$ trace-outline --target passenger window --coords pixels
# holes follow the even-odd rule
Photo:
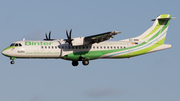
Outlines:
[[[97,45],[97,50],[99,48]]]
[[[113,48],[111,45],[111,50]]]
[[[106,46],[104,46],[104,49],[106,49]]]
[[[124,45],[124,50],[126,48]]]
[[[43,46],[40,47],[43,48]]]
[[[114,46],[114,49],[116,49],[116,46]]]
[[[44,47],[47,49],[47,46]]]
[[[47,47],[50,49],[50,46]]]
[[[81,46],[79,46],[79,49],[81,49]]]
[[[86,49],[88,49],[88,46],[86,46]]]
[[[83,48],[84,49],[85,49],[84,45]]]
[[[121,48],[122,50],[122,45]]]
[[[77,48],[79,47],[75,46],[76,49],[79,49]]]
[[[95,49],[95,46],[92,47]]]
[[[119,49],[119,46],[116,47]]]
[[[102,49],[102,46],[99,47]]]
[[[52,50],[54,48],[52,45]]]
[[[55,49],[57,49],[57,46],[55,46]]]
[[[109,49],[109,46],[106,47]]]

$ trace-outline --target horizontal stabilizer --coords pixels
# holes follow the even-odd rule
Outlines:
[[[148,53],[158,51],[170,48],[173,46],[170,44],[164,44],[160,46],[148,52]]]
[[[159,20],[168,20],[173,19],[177,19],[177,17],[172,17],[170,18],[156,18]],[[150,21],[155,21],[157,19],[153,19]]]

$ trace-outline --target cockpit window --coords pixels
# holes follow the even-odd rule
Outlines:
[[[15,43],[13,43],[9,46],[15,46]]]
[[[16,46],[18,46],[17,42],[15,45]]]
[[[20,43],[13,43],[9,46],[22,46],[22,44]]]
[[[23,46],[20,44],[19,42],[19,46]]]

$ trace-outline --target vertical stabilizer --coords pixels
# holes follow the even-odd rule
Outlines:
[[[164,43],[164,42],[167,32],[170,20],[171,19],[175,19],[170,17],[172,16],[169,14],[163,14],[159,15],[156,19],[151,20],[154,21],[153,25],[146,31],[144,33],[137,37],[131,39],[133,40],[137,40],[142,42],[146,41],[144,42],[149,42],[156,39],[157,42],[158,40],[158,44],[160,41],[160,43]]]

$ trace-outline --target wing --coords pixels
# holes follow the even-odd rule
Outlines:
[[[84,40],[85,42],[90,44],[102,42],[110,39],[114,37],[113,36],[118,34],[122,32],[116,31],[110,31],[112,32],[108,32],[100,34],[90,36],[86,37],[84,37]]]

